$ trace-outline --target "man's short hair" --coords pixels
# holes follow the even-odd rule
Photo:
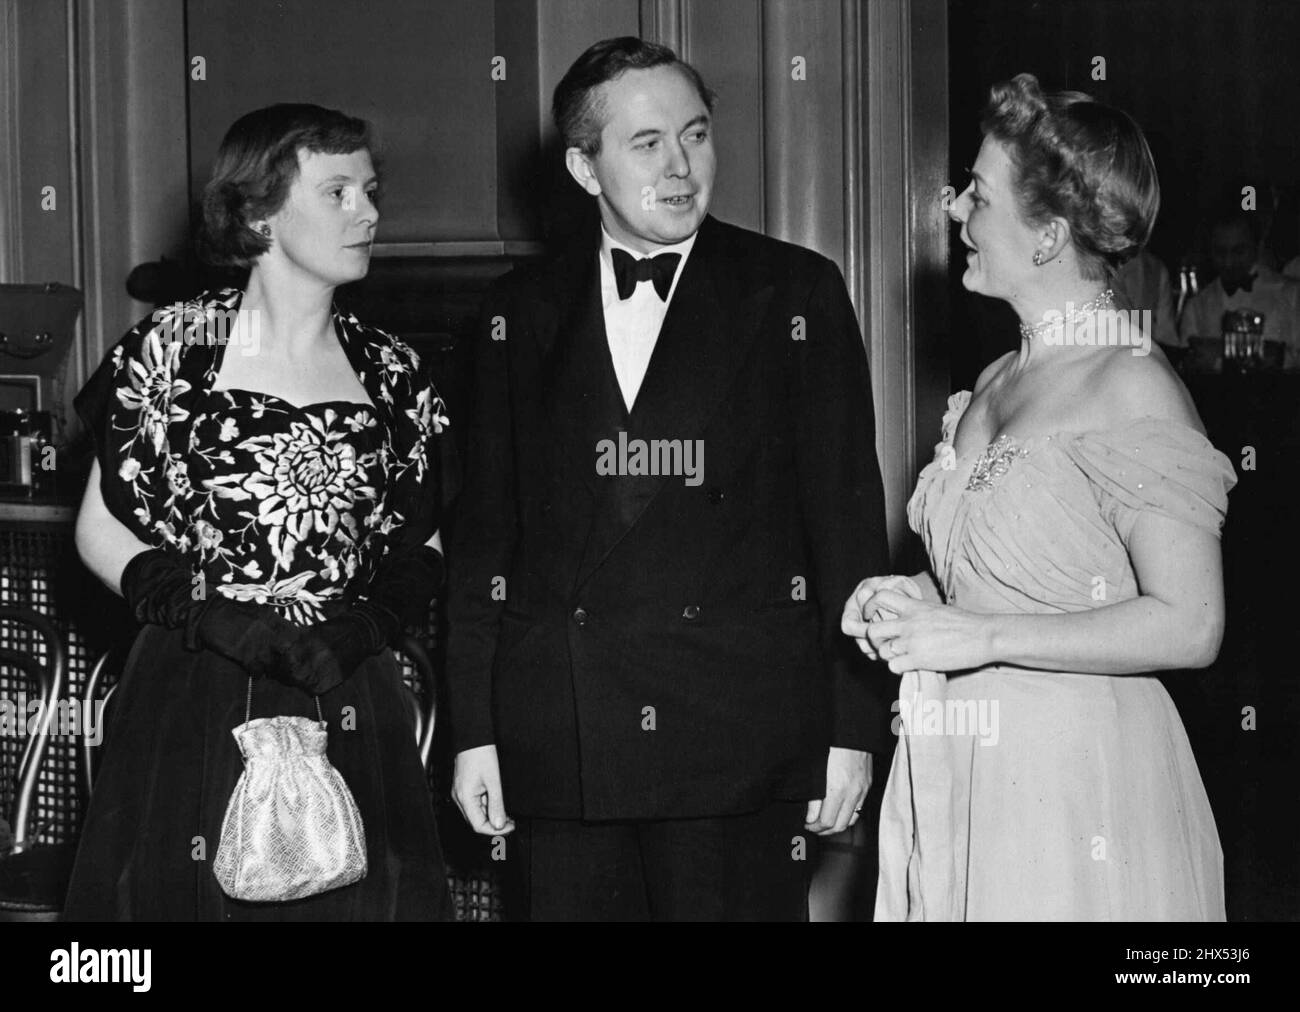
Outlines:
[[[554,91],[552,109],[554,121],[566,148],[577,148],[590,158],[600,153],[604,119],[598,92],[600,85],[615,79],[630,70],[643,70],[661,66],[672,66],[680,70],[694,86],[707,109],[712,113],[716,98],[696,69],[680,59],[671,48],[630,36],[601,40],[588,48],[571,66]]]

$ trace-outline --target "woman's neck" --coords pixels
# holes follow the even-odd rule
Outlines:
[[[1024,366],[1046,354],[1072,354],[1086,349],[1061,338],[1065,329],[1072,324],[1066,322],[1100,298],[1107,289],[1106,282],[1081,278],[1076,275],[1062,277],[1058,280],[1044,279],[1045,283],[1009,300],[1022,326],[1022,336],[1018,354],[1020,366]],[[1051,320],[1061,320],[1055,327],[1044,326]],[[1033,329],[1032,336],[1024,336],[1024,327]],[[1093,316],[1095,309],[1086,315]],[[1080,321],[1075,320],[1073,325],[1077,326]]]
[[[252,268],[241,306],[241,325],[256,326],[264,349],[288,358],[307,358],[333,336],[332,313],[334,287],[323,284],[305,284],[299,279],[290,280],[277,276],[278,272],[259,263]]]

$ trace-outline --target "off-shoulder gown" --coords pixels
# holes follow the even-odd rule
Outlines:
[[[882,809],[876,918],[882,920],[1223,920],[1222,854],[1214,820],[1184,728],[1169,696],[1155,676],[1048,672],[998,664],[959,676],[910,671],[901,678],[897,726],[900,735]],[[957,456],[951,441],[971,394],[951,397],[934,461],[923,470],[907,511],[912,528],[922,537],[946,602],[980,613],[1064,614],[1097,608],[1136,597],[1139,592],[1125,544],[1139,515],[1147,511],[1218,534],[1235,477],[1230,463],[1198,431],[1167,420],[1142,419],[1112,430],[999,440],[983,450]]]

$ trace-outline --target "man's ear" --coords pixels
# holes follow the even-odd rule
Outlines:
[[[600,196],[602,189],[594,172],[590,159],[578,147],[568,147],[565,154],[565,162],[567,170],[574,180],[591,196]]]

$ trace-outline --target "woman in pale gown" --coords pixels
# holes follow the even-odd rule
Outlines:
[[[1021,319],[1022,345],[985,368],[974,389],[951,397],[934,460],[923,470],[908,508],[909,524],[923,538],[931,566],[924,574],[867,578],[845,605],[843,630],[901,677],[897,747],[882,809],[877,920],[1223,920],[1222,854],[1212,813],[1183,726],[1155,671],[1202,668],[1216,658],[1225,622],[1219,534],[1235,475],[1229,461],[1210,444],[1188,395],[1158,347],[1106,314],[1114,273],[1149,237],[1160,199],[1155,169],[1145,139],[1130,117],[1077,93],[1044,95],[1031,75],[993,87],[972,180],[950,211],[967,249],[966,289],[1009,302]],[[1126,344],[1086,344],[1108,324]]]

